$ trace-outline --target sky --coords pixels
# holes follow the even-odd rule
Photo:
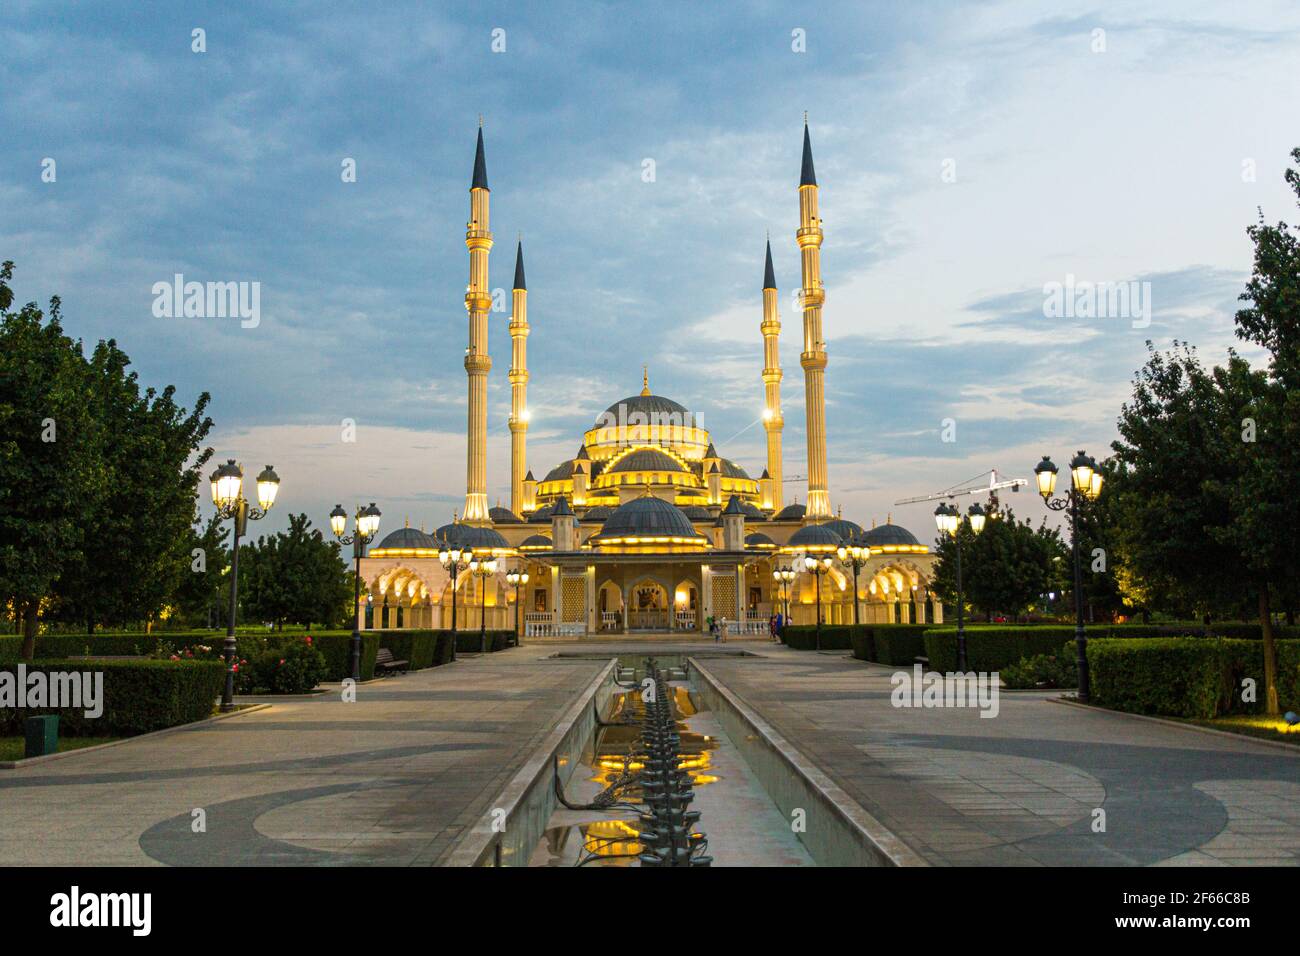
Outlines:
[[[1294,220],[1294,200],[1281,178],[1300,135],[1300,7],[1293,2],[1050,3],[584,4],[33,3],[8,0],[0,19],[0,258],[15,260],[19,302],[62,296],[66,331],[88,343],[114,337],[147,385],[176,384],[182,402],[210,392],[214,459],[239,458],[250,475],[272,462],[283,480],[278,506],[254,533],[279,530],[299,511],[323,528],[333,503],[379,502],[386,528],[442,525],[464,504],[468,255],[464,245],[475,134],[482,115],[494,232],[490,286],[508,291],[490,321],[488,501],[509,503],[509,298],[516,238],[522,233],[529,290],[529,466],[539,477],[574,452],[604,407],[639,391],[644,364],[653,388],[701,416],[721,452],[757,476],[764,466],[761,300],[764,237],[770,232],[781,300],[785,475],[806,476],[796,227],[803,113],[808,112],[823,216],[829,477],[831,506],[865,525],[893,518],[929,540],[933,506],[893,504],[962,483],[991,469],[1024,478],[1045,452],[1062,465],[1081,447],[1101,458],[1148,349],[1188,340],[1212,363],[1236,345],[1232,318],[1253,259],[1246,228],[1259,217]],[[154,285],[185,281],[259,283],[259,318],[157,316]],[[1146,314],[1052,315],[1047,290],[1071,282],[1136,283]],[[1035,521],[1047,511],[1024,493],[1004,500]],[[806,498],[798,480],[785,483],[785,500]]]

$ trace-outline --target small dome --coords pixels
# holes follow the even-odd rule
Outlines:
[[[684,472],[688,469],[672,456],[656,449],[648,448],[639,448],[630,452],[616,462],[611,468],[607,469],[607,473],[641,472],[646,471],[671,472]]]
[[[771,520],[776,521],[787,521],[802,520],[806,513],[806,505],[795,503],[786,506],[777,513]]]
[[[548,482],[568,479],[573,476],[574,462],[571,460],[561,464],[547,473],[542,482]]]
[[[745,515],[747,519],[764,520],[765,516],[762,510],[747,500],[741,500],[739,504],[740,509]]]
[[[545,523],[549,524],[551,520],[552,506],[547,505],[532,512],[527,519],[528,523]]]
[[[728,477],[748,480],[752,480],[745,470],[740,466],[729,460],[724,458],[720,458],[721,473],[724,477]]]
[[[377,545],[377,549],[425,549],[438,550],[438,544],[433,537],[422,531],[408,527],[404,527],[395,530],[389,534]]]
[[[607,505],[599,505],[586,509],[580,520],[583,524],[598,524],[608,519],[615,509]]]
[[[774,549],[778,546],[770,537],[761,532],[754,532],[747,535],[744,540],[745,547],[748,549]]]
[[[800,529],[793,534],[787,543],[788,547],[818,550],[833,550],[839,547],[843,542],[841,536],[824,524],[818,525],[808,525]]]
[[[837,534],[847,543],[852,541],[863,533],[862,527],[856,523],[845,519],[840,518],[824,523],[822,526],[830,529]]]
[[[528,537],[521,542],[519,546],[519,550],[531,550],[552,549],[552,541],[550,537],[539,534],[535,534]]]
[[[489,509],[489,517],[495,523],[508,523],[512,524],[523,523],[523,519],[508,508],[497,506]]]
[[[858,539],[870,547],[897,546],[920,546],[918,539],[909,531],[902,527],[891,523],[887,523],[862,532]]]
[[[510,546],[499,533],[490,528],[461,524],[454,543],[464,549],[481,550],[506,549]]]
[[[594,543],[609,539],[633,537],[673,537],[704,540],[681,509],[654,496],[646,495],[629,501],[617,508],[605,522],[601,530],[590,539]]]
[[[691,505],[680,508],[690,521],[711,521],[714,517],[707,508],[699,505]]]
[[[594,428],[608,427],[613,424],[626,424],[633,425],[639,423],[627,421],[635,412],[646,416],[645,424],[681,425],[687,427],[692,427],[694,417],[685,407],[670,399],[655,395],[637,395],[625,398],[609,406],[601,417],[597,419]],[[661,420],[664,415],[673,416],[666,420]],[[622,410],[620,417],[620,405]]]

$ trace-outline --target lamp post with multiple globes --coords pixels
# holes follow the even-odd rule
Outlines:
[[[486,635],[486,591],[488,578],[496,572],[497,564],[495,558],[480,559],[472,556],[468,565],[471,572],[480,579],[481,603],[481,621],[480,631],[481,653],[487,654]]]
[[[243,471],[233,458],[218,467],[210,477],[212,499],[220,519],[232,518],[234,529],[231,554],[229,607],[226,637],[223,650],[226,663],[226,678],[220,706],[222,712],[233,710],[234,675],[237,655],[236,628],[239,540],[246,532],[248,520],[260,520],[268,513],[275,501],[280,481],[270,464],[258,475],[256,481],[259,508],[251,508],[243,495]]]
[[[1048,508],[1054,511],[1070,510],[1072,546],[1074,565],[1074,584],[1076,659],[1078,674],[1078,701],[1088,702],[1090,694],[1090,685],[1083,611],[1081,552],[1079,537],[1079,507],[1086,502],[1096,500],[1101,492],[1103,478],[1095,460],[1080,449],[1070,463],[1071,486],[1062,497],[1053,498],[1059,469],[1046,455],[1034,469],[1038,490]]]
[[[847,543],[840,546],[836,551],[842,563],[851,564],[853,573],[854,591],[854,626],[860,625],[859,595],[858,586],[860,569],[867,563],[872,553],[870,547],[860,543],[857,539],[852,539]]]
[[[960,531],[963,519],[958,507],[949,503],[941,503],[934,513],[937,527],[939,531],[952,537],[956,545],[956,562],[955,573],[957,597],[957,666],[959,672],[965,672],[967,668],[966,640],[964,626],[964,604],[962,574],[962,545]],[[976,503],[971,505],[965,520],[976,535],[983,529],[987,516],[981,505]]]
[[[822,623],[821,600],[821,589],[820,578],[829,571],[833,563],[833,558],[827,555],[819,559],[812,555],[805,555],[803,559],[805,570],[814,575],[816,594],[816,612],[815,649],[820,652],[820,639]]]
[[[789,605],[789,589],[797,574],[792,568],[784,567],[775,569],[772,573],[773,578],[779,587],[784,609],[784,620],[788,623],[790,614]]]
[[[344,536],[347,529],[347,513],[338,503],[329,516],[331,530],[342,545],[352,544],[354,553],[354,623],[351,645],[351,677],[354,682],[360,682],[361,676],[362,641],[360,630],[360,561],[365,553],[365,546],[377,533],[381,516],[380,511],[373,502],[363,508],[358,506],[355,513],[355,532],[350,536]]]
[[[473,554],[468,550],[463,550],[458,546],[443,546],[438,555],[441,564],[449,572],[452,595],[451,644],[449,660],[456,661],[457,597],[457,582],[460,573],[470,567],[470,560]]]
[[[519,646],[520,640],[520,623],[519,619],[520,611],[519,589],[528,583],[530,577],[526,571],[512,570],[506,574],[507,583],[514,587],[515,601],[515,646]]]

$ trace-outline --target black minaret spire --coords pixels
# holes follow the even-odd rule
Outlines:
[[[775,281],[770,242],[770,237],[766,245],[766,256],[763,289],[773,289],[777,288]]]
[[[488,189],[482,127],[480,122],[477,139],[476,153],[472,178],[471,189],[479,188]],[[807,149],[805,144],[805,169],[810,168]]]
[[[522,253],[522,242],[520,239],[517,246],[517,255],[514,278],[513,289],[520,290],[526,290],[525,274]]]
[[[803,145],[802,168],[800,186],[817,186],[806,114],[805,123]],[[480,136],[480,150],[481,148],[481,134]]]

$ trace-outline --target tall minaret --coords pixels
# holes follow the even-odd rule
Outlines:
[[[769,237],[767,242],[765,268],[762,293],[763,303],[763,319],[760,327],[764,344],[764,365],[762,376],[765,387],[765,401],[763,416],[767,437],[767,475],[771,482],[771,508],[778,512],[782,506],[782,444],[783,414],[780,396],[780,383],[783,377],[779,356],[779,343],[780,323],[778,311],[778,299]]]
[[[824,374],[827,362],[821,316],[825,296],[820,273],[820,248],[823,238],[818,209],[818,188],[815,175],[807,119],[805,115],[801,180],[799,188],[800,210],[800,227],[796,234],[802,261],[803,343],[800,362],[805,374],[805,390],[808,484],[806,518],[831,518],[831,512],[827,487]]]
[[[517,515],[522,515],[525,504],[524,484],[526,471],[526,433],[528,428],[527,385],[530,376],[527,367],[526,343],[529,332],[527,317],[527,293],[522,252],[522,242],[520,238],[518,245],[512,296],[512,316],[508,327],[512,341],[512,365],[509,372],[512,402],[509,424],[511,435],[511,510]]]
[[[489,220],[489,198],[481,118],[471,185],[471,217],[467,225],[466,244],[470,254],[470,273],[465,302],[469,318],[469,342],[464,361],[468,379],[467,491],[463,521],[472,524],[486,523],[489,519],[486,488],[487,378],[491,363],[488,347],[488,315],[492,304],[488,273],[488,256],[493,243]]]

